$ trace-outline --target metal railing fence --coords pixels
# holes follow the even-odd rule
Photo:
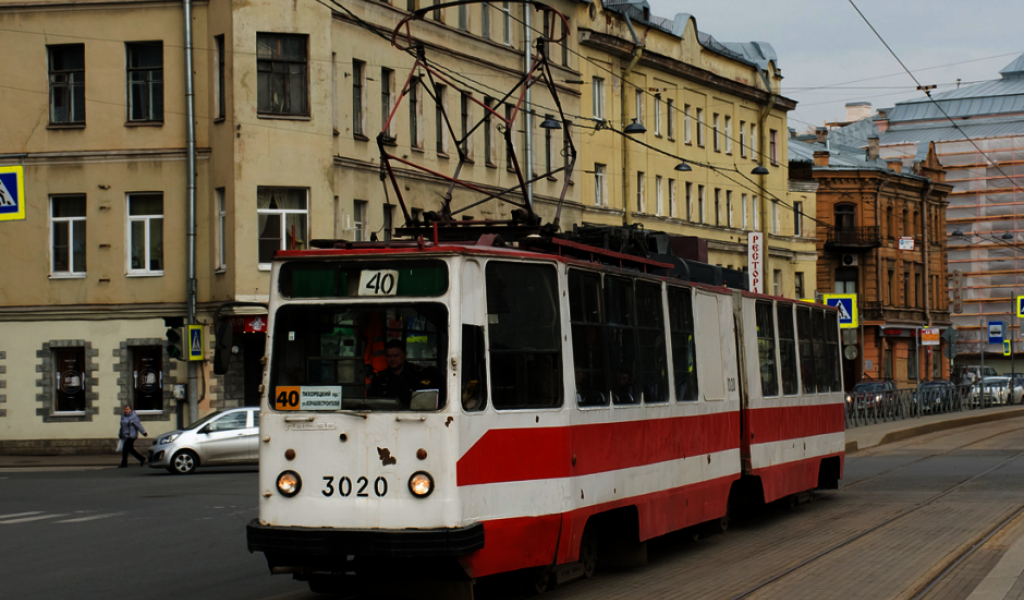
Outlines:
[[[1012,404],[1021,404],[1024,389],[1018,384],[1011,393],[1009,384],[985,384],[977,383],[958,386],[924,386],[896,390],[873,392],[859,392],[846,395],[846,427],[851,428],[866,425],[916,418],[928,415],[981,409]]]

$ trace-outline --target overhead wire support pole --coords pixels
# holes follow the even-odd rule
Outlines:
[[[183,0],[186,105],[186,120],[187,222],[187,290],[187,316],[186,321],[189,326],[197,324],[196,237],[196,192],[195,165],[196,159],[195,138],[194,89],[191,0]],[[189,424],[198,421],[198,365],[196,361],[191,360],[191,332],[187,327],[185,338],[189,345],[189,358],[187,367],[188,379],[187,391],[189,408]]]

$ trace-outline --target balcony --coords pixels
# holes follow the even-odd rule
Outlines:
[[[837,228],[829,228],[826,235],[825,250],[831,250],[849,252],[856,252],[881,247],[882,243],[879,227],[875,226],[867,227]]]

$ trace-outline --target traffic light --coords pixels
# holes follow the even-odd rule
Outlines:
[[[166,333],[166,342],[167,354],[171,359],[180,360],[184,360],[184,354],[182,348],[182,336],[179,330],[175,328],[169,328]]]

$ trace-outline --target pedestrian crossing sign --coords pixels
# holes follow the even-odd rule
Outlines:
[[[189,325],[188,328],[188,361],[200,361],[204,360],[203,341],[203,325]]]
[[[1016,299],[1017,310],[1017,314],[1018,318],[1024,318],[1024,296],[1017,296]]]
[[[0,221],[19,220],[25,220],[24,177],[23,166],[0,166]]]
[[[859,326],[859,321],[857,309],[857,294],[823,294],[823,300],[826,305],[836,307],[839,313],[839,328],[855,328]]]

